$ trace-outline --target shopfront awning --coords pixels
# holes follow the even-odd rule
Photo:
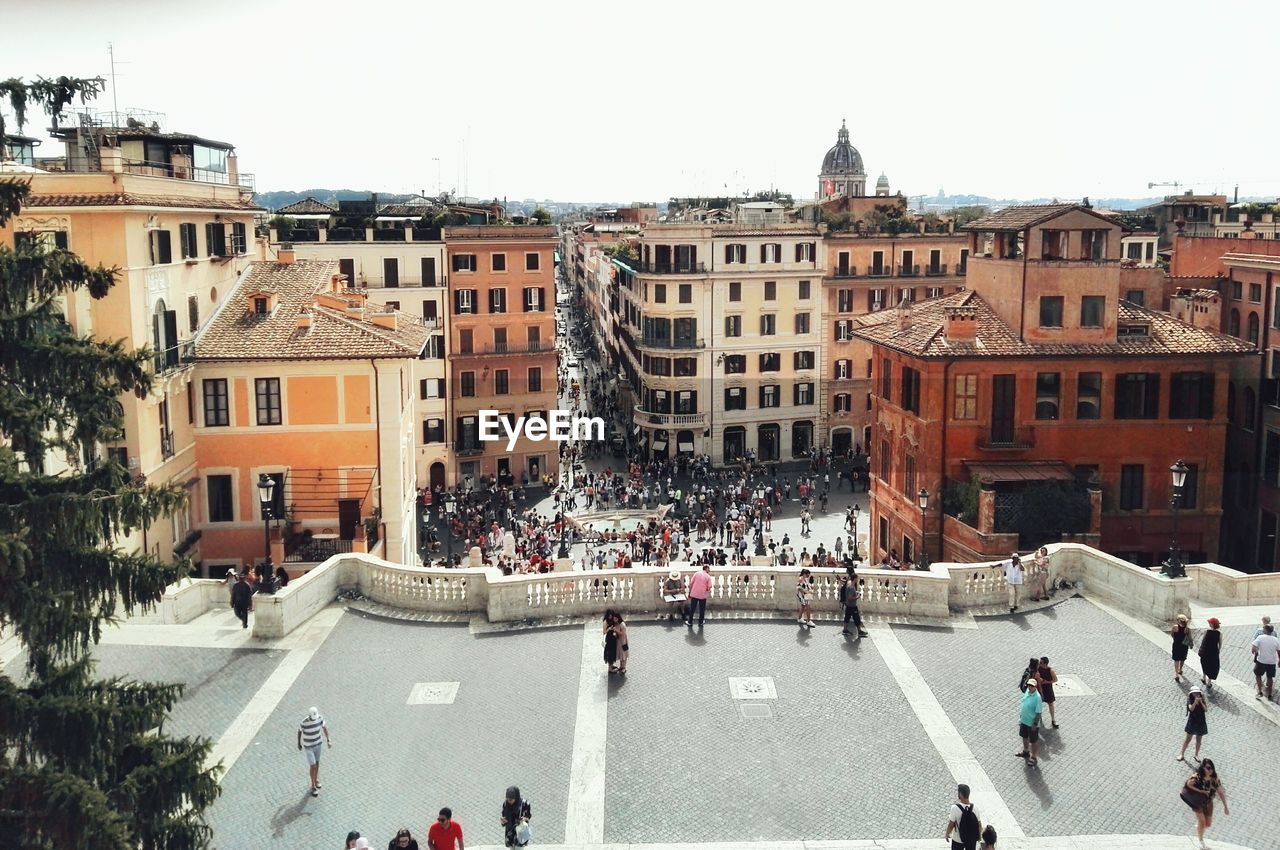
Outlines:
[[[667,441],[664,437],[655,441],[652,446],[652,451],[665,451],[667,447]]]
[[[694,445],[692,441],[680,441],[678,444],[678,450],[681,452],[693,452],[694,449]]]
[[[964,463],[967,469],[981,480],[988,480],[994,483],[1003,483],[1050,480],[1072,480],[1074,476],[1072,471],[1065,463],[1058,461],[972,461]]]

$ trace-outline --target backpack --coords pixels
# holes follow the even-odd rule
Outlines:
[[[1027,691],[1027,681],[1032,677],[1032,673],[1029,669],[1023,671],[1020,681],[1019,690],[1024,693]]]
[[[961,814],[957,826],[960,842],[972,845],[980,839],[981,830],[979,821],[973,810],[972,803],[966,806],[958,804]]]

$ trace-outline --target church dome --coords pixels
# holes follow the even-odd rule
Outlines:
[[[876,184],[877,188],[889,188],[889,181],[886,175],[882,172],[878,179]]]
[[[846,124],[842,120],[842,126],[838,133],[837,143],[826,153],[822,165],[821,174],[865,174],[861,154],[851,145]]]

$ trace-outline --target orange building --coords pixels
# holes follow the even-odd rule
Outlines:
[[[348,289],[335,260],[297,260],[292,251],[281,249],[276,262],[253,262],[196,339],[194,389],[200,399],[195,432],[200,496],[197,506],[205,568],[214,576],[225,566],[251,565],[264,554],[264,520],[256,485],[262,473],[277,481],[271,519],[285,546],[272,560],[319,561],[331,553],[378,543],[385,558],[400,563],[416,563],[416,532],[414,518],[415,373],[430,332],[413,316],[366,303],[365,291]]]
[[[556,227],[523,225],[445,227],[443,235],[450,274],[448,278],[450,309],[448,359],[450,417],[454,430],[455,481],[478,483],[480,476],[495,476],[500,483],[536,482],[558,471],[558,444],[521,437],[513,451],[507,451],[507,441],[480,441],[479,419],[481,410],[496,410],[513,422],[520,417],[544,417],[557,406],[557,357],[555,337],[555,252],[558,242]]]
[[[1174,533],[1169,467],[1180,458],[1191,468],[1179,506],[1178,539],[1186,560],[1216,557],[1219,543],[1229,373],[1234,362],[1249,354],[1250,345],[1127,301],[1128,280],[1121,269],[1119,224],[1076,204],[1010,207],[967,226],[971,239],[966,291],[863,318],[853,333],[873,345],[871,556],[894,549],[903,555],[965,561],[997,557],[1043,542],[1018,535],[1021,496],[1038,481],[1093,482],[1083,535],[1100,535],[1101,547],[1147,566],[1161,561]],[[965,486],[980,480],[976,504],[964,505]]]

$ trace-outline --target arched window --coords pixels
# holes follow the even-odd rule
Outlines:
[[[1248,341],[1256,347],[1258,345],[1260,336],[1260,320],[1257,312],[1250,312],[1248,319]]]
[[[1253,387],[1246,387],[1244,393],[1244,399],[1243,420],[1241,424],[1243,428],[1250,431],[1254,430],[1254,423],[1256,412],[1256,395]]]
[[[1236,420],[1236,396],[1235,398],[1236,388],[1233,382],[1229,382],[1227,396],[1227,417],[1230,424],[1235,424]]]
[[[1229,334],[1238,338],[1240,337],[1240,317],[1239,310],[1233,308],[1230,315],[1229,328]]]

